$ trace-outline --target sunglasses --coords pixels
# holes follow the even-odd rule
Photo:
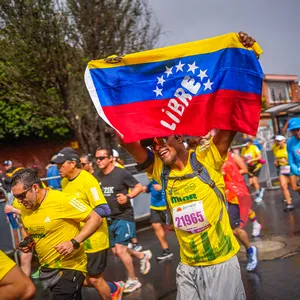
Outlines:
[[[89,163],[80,163],[82,167],[83,167]]]
[[[101,161],[105,159],[106,158],[108,158],[108,156],[99,156],[94,158],[97,160],[95,161],[100,160]]]
[[[161,138],[154,137],[153,140],[153,146],[157,145],[162,146],[165,144],[166,144],[167,140],[167,137],[159,137]]]
[[[30,189],[32,189],[32,187],[33,185],[27,189],[23,192],[17,195],[14,195],[15,198],[22,201],[25,199],[27,194]]]

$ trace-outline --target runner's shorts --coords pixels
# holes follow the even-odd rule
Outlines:
[[[111,224],[110,226],[109,224],[109,229],[110,247],[112,248],[116,245],[114,244],[119,244],[127,246],[131,239],[134,238],[136,229],[135,228],[135,222],[133,222],[125,220],[113,220]]]
[[[255,170],[256,168],[256,166],[248,166],[248,172],[249,170],[248,177],[250,178],[255,177],[259,177],[260,172],[261,170],[261,166],[259,169]]]
[[[199,267],[195,267],[179,263],[176,272],[177,295],[176,300],[200,300],[204,299],[219,300],[245,300],[246,298],[241,276],[240,266],[237,257],[235,256],[224,262],[214,265]]]
[[[233,204],[229,202],[228,203],[228,212],[230,223],[232,229],[239,228],[240,226],[241,219],[240,218],[240,209],[238,204]]]
[[[87,257],[87,271],[88,275],[94,276],[100,274],[104,272],[106,266],[107,258],[107,249],[92,253],[86,253]]]
[[[172,223],[172,218],[170,213],[169,210],[157,210],[151,209],[150,222],[151,223],[159,223],[169,225],[173,224]]]

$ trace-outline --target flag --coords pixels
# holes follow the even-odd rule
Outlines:
[[[263,52],[256,42],[252,48],[245,48],[240,42],[237,33],[231,33],[225,35],[193,42],[126,55],[122,57],[112,57],[107,59],[95,60],[89,62],[85,72],[85,82],[92,100],[100,117],[116,130],[127,143],[155,136],[159,137],[175,134],[185,134],[193,136],[203,136],[211,129],[215,128],[240,132],[255,136],[258,126],[261,109],[261,94],[263,78],[263,72],[256,56]]]

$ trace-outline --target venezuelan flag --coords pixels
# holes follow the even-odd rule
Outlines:
[[[261,94],[263,78],[263,72],[256,55],[260,55],[262,51],[256,42],[252,48],[246,48],[240,43],[236,32],[199,41],[136,53],[114,58],[95,60],[89,62],[85,72],[85,82],[93,102],[100,116],[110,125],[117,130],[126,143],[155,136],[166,136],[174,134],[185,134],[195,136],[205,135],[209,130],[215,128],[240,132],[255,135],[258,127],[261,109]]]

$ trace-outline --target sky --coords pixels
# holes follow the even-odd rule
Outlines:
[[[254,37],[265,52],[260,58],[260,62],[263,68],[265,74],[282,74],[297,75],[300,81],[300,0],[186,0],[148,0],[149,7],[152,8],[154,14],[157,20],[162,26],[163,33],[160,38],[157,46],[162,47],[216,36],[231,32],[236,32],[243,31]]]

